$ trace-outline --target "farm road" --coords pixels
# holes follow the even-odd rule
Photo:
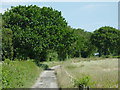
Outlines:
[[[58,66],[53,67],[48,70],[44,70],[40,75],[35,84],[32,88],[58,88],[57,78],[55,74],[55,69],[60,67],[60,65],[56,65]]]

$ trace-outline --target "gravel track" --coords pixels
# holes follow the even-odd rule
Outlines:
[[[52,67],[48,70],[44,70],[40,75],[36,82],[32,87],[33,88],[58,88],[57,78],[55,73],[55,69],[59,68],[61,66],[59,65]]]

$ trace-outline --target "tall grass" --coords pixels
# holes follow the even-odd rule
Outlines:
[[[77,59],[73,59],[71,62],[71,60],[64,62],[63,66],[66,71],[72,76],[77,79],[82,78],[82,74],[89,75],[90,77],[90,82],[88,84],[89,87],[92,88],[117,88],[118,86],[118,59],[103,59],[105,60],[95,59],[96,60],[92,59],[90,60],[89,58],[87,61],[87,58],[84,62],[84,60],[80,60],[80,58],[75,58]],[[60,72],[60,70],[56,72],[60,73],[57,74],[59,79],[58,78],[60,85],[63,77],[64,79],[65,78],[69,76],[65,75],[67,74],[61,75],[62,77],[61,79],[60,75],[59,74],[60,74],[63,74],[63,70],[62,68]],[[61,86],[65,88],[68,86],[64,86],[68,84],[66,83],[70,81],[70,78],[69,80],[68,78],[69,81],[64,81]],[[70,85],[73,87],[75,87],[72,84]]]
[[[73,88],[74,84],[72,81],[72,80],[66,73],[63,69],[62,67],[60,68],[59,68],[56,70],[58,83],[60,89],[61,88]],[[64,90],[65,89],[63,89],[63,90]]]
[[[39,67],[35,64],[36,63],[30,60],[28,61],[14,61],[6,60],[2,65],[2,88],[30,88],[35,82],[40,73],[42,72],[43,68]]]

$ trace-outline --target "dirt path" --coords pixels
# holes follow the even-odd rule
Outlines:
[[[58,66],[53,67],[48,70],[45,70],[42,72],[34,85],[34,86],[31,87],[33,88],[58,88],[57,79],[56,75],[55,74],[55,69],[60,67],[60,65],[56,65]]]

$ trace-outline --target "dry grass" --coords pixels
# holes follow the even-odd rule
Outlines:
[[[117,88],[118,86],[118,59],[104,59],[104,60],[100,58],[94,60],[94,58],[90,59],[85,59],[85,60],[83,59],[77,58],[75,59],[69,60],[65,62],[64,63],[63,65],[65,70],[71,75],[75,78],[80,78],[83,73],[90,76],[91,77],[89,85],[92,88]],[[64,88],[66,87],[70,87],[68,86],[74,87],[71,83],[67,83],[70,82],[70,78],[68,78],[68,77],[64,72],[64,70],[58,70],[57,73],[59,83],[60,87]],[[68,80],[65,80],[66,79]],[[69,84],[71,85],[68,85]]]
[[[65,71],[64,71],[62,67],[60,68],[59,68],[56,70],[58,81],[59,88],[72,88],[73,87],[73,83],[71,82],[71,78],[69,77],[68,76]]]

